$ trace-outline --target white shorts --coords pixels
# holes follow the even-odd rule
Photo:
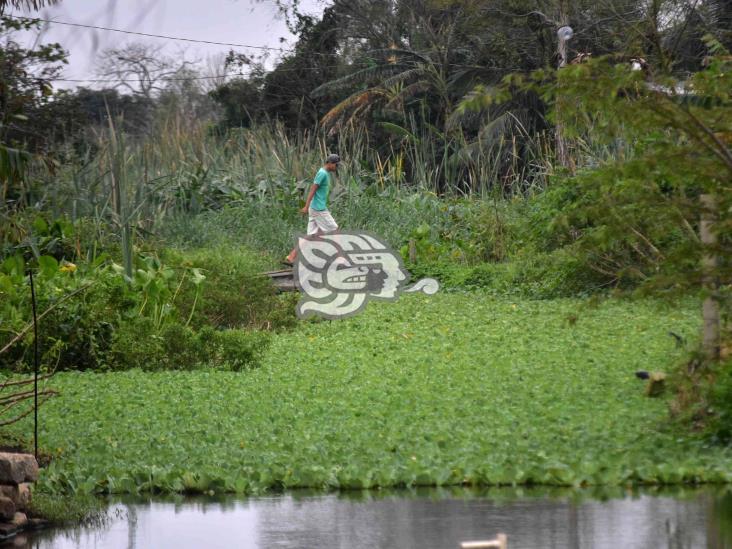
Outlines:
[[[333,232],[337,230],[338,226],[328,210],[324,210],[320,211],[309,208],[309,219],[307,229],[307,235],[321,234]]]

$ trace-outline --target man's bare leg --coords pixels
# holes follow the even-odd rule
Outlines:
[[[291,264],[294,264],[297,254],[297,247],[294,247],[288,255],[285,260],[287,262]],[[319,236],[322,234],[326,234],[319,229],[313,234],[307,236]]]
[[[296,258],[297,252],[297,248],[293,248],[291,252],[286,256],[285,262],[292,264],[294,264],[294,262]]]

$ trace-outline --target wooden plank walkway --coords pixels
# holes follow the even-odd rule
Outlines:
[[[281,292],[290,291],[297,291],[297,288],[295,284],[293,270],[291,269],[284,269],[280,270],[266,272],[261,274],[269,277],[272,281],[276,289]]]

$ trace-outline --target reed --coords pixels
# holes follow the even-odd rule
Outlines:
[[[279,211],[279,217],[287,218],[286,211],[296,210],[318,166],[327,153],[337,151],[344,160],[333,193],[348,218],[358,218],[363,193],[386,194],[389,200],[418,193],[449,197],[485,198],[496,195],[513,196],[544,186],[545,176],[551,170],[546,137],[525,135],[488,144],[468,139],[461,130],[448,135],[412,117],[403,135],[390,140],[387,146],[375,147],[363,126],[350,126],[332,137],[315,130],[293,134],[277,122],[230,130],[225,136],[217,135],[204,123],[193,124],[174,115],[157,121],[150,136],[144,139],[125,136],[118,120],[91,132],[91,148],[52,172],[35,167],[34,204],[72,219],[91,219],[91,232],[101,239],[110,229],[118,235],[128,275],[134,235],[153,233],[168,219],[236,205],[264,206]],[[92,259],[97,253],[92,237],[85,253]]]

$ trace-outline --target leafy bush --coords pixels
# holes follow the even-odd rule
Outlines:
[[[524,251],[533,242],[528,233],[529,218],[526,213],[527,207],[530,203],[530,198],[517,197],[511,200],[484,200],[470,210],[466,221],[467,229],[467,249],[472,262],[501,262],[510,260]]]
[[[535,249],[551,250],[569,246],[581,264],[597,273],[598,277],[606,283],[625,288],[632,288],[651,281],[663,285],[674,279],[674,274],[695,267],[699,259],[698,250],[694,250],[692,245],[697,239],[693,226],[684,219],[678,204],[687,199],[684,195],[689,192],[679,184],[661,180],[651,183],[630,176],[619,168],[606,167],[601,170],[595,170],[582,173],[571,179],[557,181],[555,186],[533,201],[529,222]],[[632,171],[626,164],[623,169]]]
[[[562,297],[585,296],[601,289],[604,283],[603,279],[585,265],[570,249],[561,248],[551,253],[539,253],[503,263],[482,263],[475,265],[460,265],[448,263],[409,264],[408,268],[414,280],[424,277],[432,277],[437,279],[445,289],[484,289],[499,295],[511,295],[539,299]]]
[[[258,366],[264,350],[269,345],[270,337],[269,333],[258,331],[226,330],[214,332],[212,340],[213,351],[212,357],[223,366],[235,371],[252,368]]]
[[[269,334],[259,331],[229,330],[216,330],[208,325],[198,332],[190,328],[176,323],[167,324],[159,333],[150,319],[140,318],[121,324],[114,334],[114,340],[109,355],[109,367],[116,370],[123,370],[137,368],[148,371],[172,369],[173,370],[191,370],[203,368],[213,368],[237,371],[256,367],[269,343]]]
[[[120,323],[116,328],[106,365],[112,369],[128,369],[132,368],[151,369],[158,369],[162,362],[164,355],[163,339],[157,334],[152,320],[143,316]]]
[[[184,268],[197,269],[207,277],[197,298],[196,288],[189,285],[180,289],[177,301],[182,312],[189,317],[191,326],[197,329],[207,326],[225,328],[274,329],[292,327],[296,321],[292,295],[278,295],[268,277],[261,275],[267,268],[268,261],[266,256],[254,253],[240,246],[188,250],[165,250],[164,257],[171,264]]]
[[[153,251],[135,255],[133,277],[126,276],[121,266],[107,263],[104,253],[94,261],[71,262],[48,255],[27,259],[22,249],[16,247],[0,264],[0,348],[17,339],[17,334],[26,333],[0,355],[0,367],[20,371],[29,369],[33,362],[33,336],[27,328],[31,315],[30,291],[25,269],[34,269],[39,316],[39,346],[42,351],[42,367],[49,369],[115,369],[140,368],[148,370],[212,367],[242,369],[256,364],[267,338],[258,334],[250,336],[239,334],[207,336],[207,330],[219,334],[218,328],[278,328],[294,325],[294,304],[291,297],[278,296],[267,277],[259,275],[264,260],[245,249],[163,253],[164,263]]]
[[[60,264],[51,256],[42,256],[37,264],[35,282],[39,316],[46,313],[39,321],[39,346],[42,352],[41,359],[44,367],[51,368],[58,365],[59,369],[77,368],[82,369],[97,367],[111,342],[111,335],[124,299],[120,299],[124,282],[108,270],[94,264],[78,266],[71,264]],[[0,270],[0,290],[2,317],[0,336],[0,347],[4,347],[26,329],[31,316],[30,290],[22,256],[16,255],[5,259]],[[0,366],[21,371],[33,363],[33,334],[28,330],[25,337],[19,340],[0,356]]]
[[[176,323],[172,323],[163,327],[159,336],[162,347],[162,354],[160,361],[164,367],[172,369],[192,369],[208,362],[208,354],[205,347],[202,343],[200,337],[189,327]]]

